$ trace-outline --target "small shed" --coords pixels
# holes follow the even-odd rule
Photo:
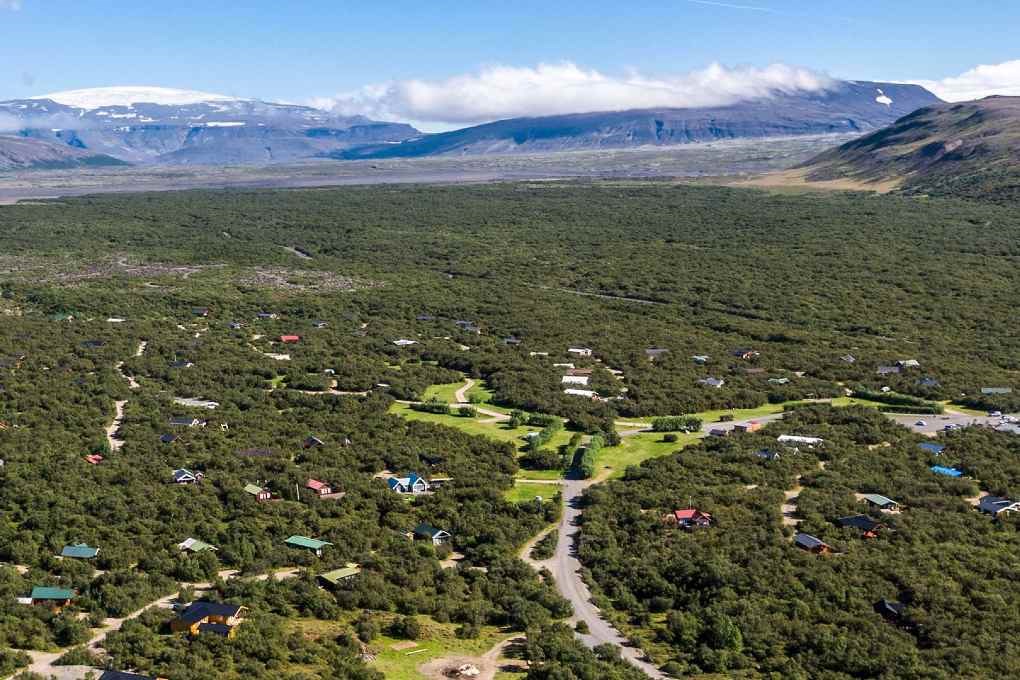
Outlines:
[[[358,577],[362,571],[361,566],[355,563],[347,563],[343,568],[339,568],[319,575],[318,579],[325,587],[335,588],[348,585]]]
[[[304,549],[312,551],[317,557],[321,557],[325,547],[333,545],[332,543],[304,536],[297,535],[293,535],[284,540],[286,544],[292,547]]]
[[[75,559],[94,559],[99,554],[99,548],[91,547],[84,543],[76,543],[76,544],[64,546],[61,552],[61,557]]]
[[[814,536],[804,533],[797,533],[793,541],[797,547],[816,554],[828,554],[832,552],[832,548],[830,546]]]

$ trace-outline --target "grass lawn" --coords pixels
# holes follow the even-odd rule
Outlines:
[[[518,480],[524,482],[531,480],[558,480],[562,479],[564,474],[562,470],[542,470],[520,469],[517,474]]]
[[[387,680],[421,680],[425,677],[417,671],[418,667],[433,659],[448,656],[480,656],[511,635],[491,626],[484,626],[479,638],[472,640],[462,640],[455,637],[455,624],[442,624],[424,616],[419,616],[423,631],[422,639],[413,641],[399,640],[381,634],[368,645],[377,656],[369,665],[384,674]],[[351,628],[347,622],[295,619],[286,622],[286,627],[305,636],[314,637],[333,638]],[[320,669],[321,678],[330,677],[327,669]]]
[[[433,385],[427,388],[423,396],[424,401],[435,399],[448,403],[456,403],[455,392],[463,386],[463,382],[451,383]]]
[[[514,487],[508,490],[505,495],[508,500],[515,503],[529,502],[533,501],[536,496],[540,496],[544,501],[552,498],[559,489],[558,485],[529,483],[527,481],[517,480]]]
[[[395,403],[388,412],[413,420],[426,421],[458,429],[472,435],[489,437],[498,441],[510,442],[521,447],[524,443],[524,436],[530,432],[536,432],[541,428],[531,427],[510,428],[504,423],[482,422],[489,419],[485,416],[470,418],[453,415],[432,414],[416,411],[408,405]],[[555,435],[547,446],[555,448],[568,442],[572,434],[563,429]]]
[[[663,433],[642,433],[624,438],[620,445],[615,447],[605,448],[599,453],[596,476],[606,469],[611,469],[610,477],[614,478],[622,475],[628,466],[640,464],[643,460],[664,456],[672,453],[701,439],[700,434],[688,434],[678,433],[678,442],[667,443],[662,441]]]
[[[285,376],[279,375],[272,378],[269,382],[271,389],[275,389],[282,388],[284,384],[285,380]]]

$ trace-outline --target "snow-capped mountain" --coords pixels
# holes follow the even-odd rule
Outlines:
[[[148,87],[114,87],[60,92],[28,99],[0,102],[0,132],[51,141],[134,163],[161,164],[235,164],[289,161],[341,151],[359,145],[399,142],[419,135],[412,126],[337,115],[309,107],[268,102],[193,91]]]

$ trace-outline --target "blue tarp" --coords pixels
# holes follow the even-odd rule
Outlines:
[[[933,466],[930,468],[934,473],[946,476],[955,477],[959,477],[963,475],[962,471],[952,468],[941,466]]]

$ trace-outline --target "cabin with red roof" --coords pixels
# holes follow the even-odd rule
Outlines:
[[[89,463],[93,465],[97,465],[101,463],[104,459],[103,455],[97,454],[92,454],[84,456],[84,460]]]
[[[291,344],[298,343],[301,338],[299,335],[280,335],[280,342],[287,344]]]
[[[711,515],[696,508],[686,508],[688,509],[675,510],[671,515],[667,515],[667,521],[674,523],[685,529],[704,528],[710,527],[714,520]]]
[[[306,483],[306,488],[311,489],[317,496],[328,496],[333,494],[333,489],[328,483],[313,479],[309,479]]]

